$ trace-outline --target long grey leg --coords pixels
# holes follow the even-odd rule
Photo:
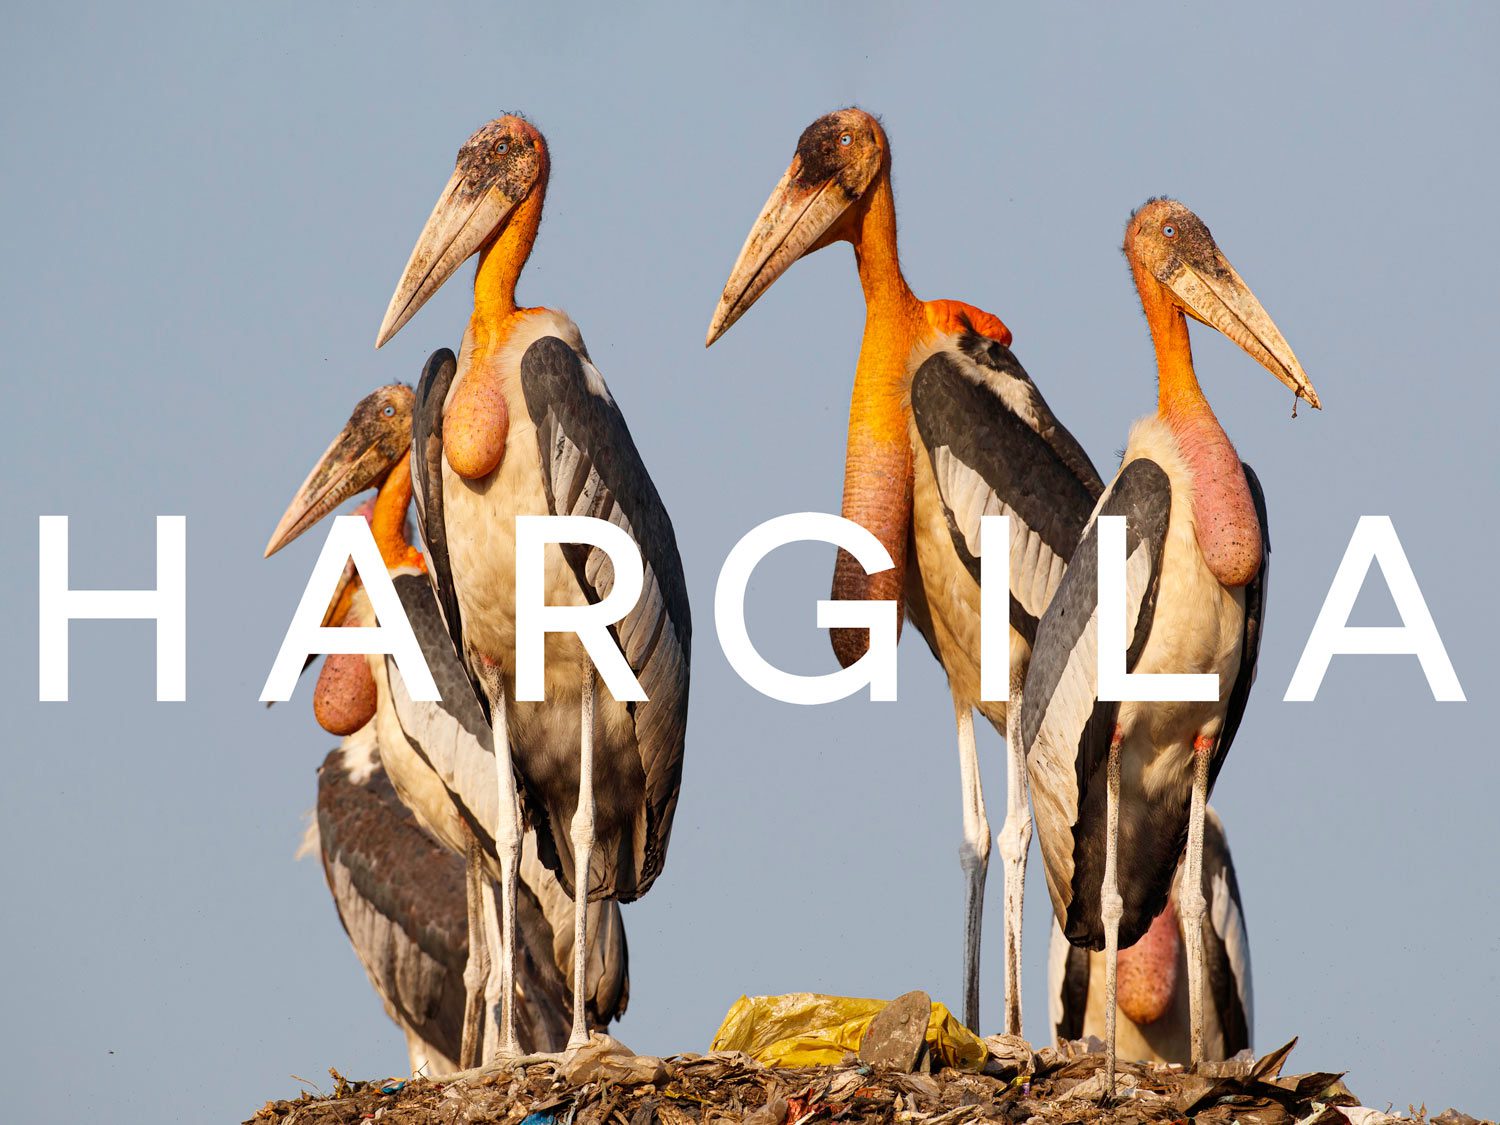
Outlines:
[[[517,963],[516,927],[517,885],[521,847],[520,811],[508,737],[504,686],[499,681],[498,668],[490,672],[496,682],[490,692],[493,737],[499,795],[499,804],[495,841],[501,873],[500,931],[498,945],[500,1004],[499,1032],[493,1054],[487,1052],[487,1063],[502,1057],[514,1057],[520,1053],[515,1030],[515,983]],[[484,879],[492,895],[494,886]],[[492,909],[486,912],[493,919]]]
[[[484,990],[491,971],[487,931],[483,924],[481,912],[481,881],[484,877],[478,840],[470,833],[467,840],[466,857],[466,893],[468,944],[468,955],[464,972],[465,1006],[458,1066],[462,1069],[471,1069],[479,1063],[481,1042],[480,1036],[484,1006]]]
[[[1184,876],[1179,906],[1187,943],[1191,1028],[1191,1066],[1195,1071],[1202,1061],[1204,1024],[1204,952],[1202,934],[1202,921],[1206,907],[1202,874],[1204,822],[1209,766],[1214,744],[1212,739],[1198,738],[1194,746],[1195,769]]]
[[[990,827],[985,810],[971,707],[954,699],[958,733],[962,798],[963,831],[960,858],[967,885],[965,925],[964,980],[964,1020],[971,1030],[979,1032],[980,956],[983,900],[990,850]]]
[[[1007,756],[1007,816],[998,841],[1005,866],[1005,924],[1006,940],[1005,963],[1005,1032],[1014,1036],[1022,1033],[1021,971],[1022,957],[1022,928],[1026,866],[1032,833],[1028,777],[1020,726],[1024,673],[1013,660],[1006,726]]]
[[[595,838],[595,808],[593,784],[595,673],[592,661],[585,657],[581,709],[581,730],[578,804],[570,828],[575,857],[575,922],[574,945],[573,1020],[568,1050],[587,1044],[589,1037],[586,1015],[587,991],[587,919],[591,862]]]
[[[1119,821],[1121,732],[1117,727],[1113,734],[1108,760],[1106,863],[1101,890],[1101,913],[1106,935],[1106,1047],[1107,1099],[1113,1099],[1115,1090],[1117,999],[1117,962],[1119,943],[1119,927],[1123,914],[1123,901],[1119,892],[1117,876],[1118,831]]]
[[[500,1057],[506,993],[502,967],[505,955],[505,946],[502,935],[500,911],[493,881],[483,876],[480,884],[481,920],[488,951],[487,959],[488,971],[484,984],[484,1002],[485,1019],[483,1056],[488,1062]]]

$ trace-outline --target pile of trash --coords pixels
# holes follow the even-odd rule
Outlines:
[[[439,1080],[418,1079],[352,1083],[336,1074],[333,1096],[309,1094],[266,1104],[246,1125],[346,1125],[375,1120],[389,1125],[494,1123],[501,1125],[865,1125],[975,1125],[982,1122],[1046,1125],[1080,1122],[1174,1122],[1186,1119],[1216,1125],[1374,1125],[1430,1121],[1432,1125],[1493,1125],[1450,1109],[1429,1119],[1424,1108],[1401,1115],[1362,1106],[1337,1073],[1282,1074],[1296,1040],[1259,1059],[1241,1057],[1189,1073],[1178,1065],[1119,1062],[1114,1099],[1107,1100],[1103,1046],[1094,1039],[1034,1050],[1018,1036],[978,1039],[923,994],[913,993],[888,1003],[813,996],[743,998],[731,1011],[707,1055],[638,1056],[609,1035],[595,1035],[587,1045],[564,1054],[527,1057]]]

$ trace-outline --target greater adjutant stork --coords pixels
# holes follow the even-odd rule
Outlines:
[[[504,116],[481,127],[460,149],[454,171],[418,240],[379,330],[377,347],[389,340],[468,257],[478,254],[471,315],[457,362],[430,364],[417,391],[412,464],[418,515],[432,568],[431,578],[453,642],[489,715],[497,757],[515,767],[498,769],[500,822],[496,841],[502,875],[504,997],[501,1052],[518,1051],[510,1015],[516,862],[521,844],[521,800],[544,861],[574,895],[577,926],[575,990],[586,992],[585,904],[601,897],[631,902],[649,889],[663,866],[680,784],[688,698],[690,639],[689,605],[673,528],[623,418],[572,321],[555,309],[518,307],[514,288],[537,235],[549,173],[548,147],[538,130],[519,116]],[[596,670],[581,643],[573,635],[547,635],[545,702],[516,701],[515,529],[517,516],[590,515],[613,522],[634,540],[644,561],[645,586],[636,606],[610,630],[648,700],[626,703],[596,692]],[[606,554],[586,545],[547,546],[544,585],[548,605],[584,606],[608,596],[615,572]],[[579,1045],[588,1035],[579,1004],[568,1044]]]
[[[397,795],[382,764],[375,722],[370,722],[329,753],[319,771],[316,816],[305,846],[318,853],[341,923],[388,1015],[405,1034],[412,1072],[433,1078],[460,1069],[466,1008],[468,954],[465,862],[424,830]],[[519,973],[518,1037],[529,1051],[554,1051],[565,1041],[570,1025],[571,910],[560,927],[547,907],[570,906],[565,895],[533,856],[518,899],[518,931],[522,936]],[[610,984],[622,1007],[625,994],[623,929],[618,929],[620,967]],[[566,952],[559,957],[556,940],[566,941]],[[602,1028],[619,1010],[598,1018]]]
[[[1178,904],[1182,897],[1185,864],[1180,860],[1167,906],[1137,943],[1119,951],[1117,1051],[1128,1059],[1186,1064],[1190,1061],[1190,1014],[1186,987],[1187,946]],[[1207,987],[1203,1051],[1205,1060],[1223,1060],[1251,1047],[1253,1034],[1251,970],[1249,943],[1239,889],[1222,822],[1212,806],[1205,809],[1202,892],[1207,902],[1203,952]],[[1058,1043],[1090,1036],[1102,1038],[1106,1035],[1104,954],[1070,944],[1054,919],[1049,967],[1050,1021]]]
[[[449,999],[429,961],[451,962],[447,917],[439,909],[468,909],[461,997],[467,996],[460,1042],[441,1044],[442,1062],[475,1063],[481,990],[490,1002],[489,1039],[499,1036],[495,1008],[501,994],[499,926],[490,875],[500,869],[495,849],[499,783],[487,725],[453,648],[426,576],[426,563],[406,532],[412,489],[409,467],[413,394],[408,386],[382,387],[363,399],[298,491],[267,546],[268,556],[290,543],[350,497],[373,486],[378,491],[363,511],[444,702],[414,703],[392,657],[328,656],[314,692],[314,711],[325,730],[360,740],[343,748],[340,769],[320,773],[319,814],[325,869],[352,943],[389,1008],[409,1016]],[[525,836],[519,863],[517,1037],[528,1051],[560,1047],[571,1023],[569,981],[574,969],[574,910],[568,894],[541,861],[533,833]],[[615,902],[596,902],[589,906],[590,954],[585,1012],[590,1026],[602,1028],[623,1013],[628,999],[628,959],[624,928]],[[363,587],[350,569],[330,605],[324,624],[358,626],[376,623]],[[440,869],[428,857],[434,840],[468,862],[468,879],[456,858]],[[383,776],[410,816],[395,817],[380,788]],[[434,868],[435,885],[409,886],[424,863]],[[443,900],[455,864],[459,872],[457,902]],[[452,364],[452,353],[443,351],[431,362]],[[445,1012],[436,1030],[447,1031]]]
[[[1288,344],[1196,215],[1175,199],[1152,199],[1131,216],[1123,244],[1157,353],[1158,411],[1133,427],[1119,472],[1103,498],[1040,625],[1025,689],[1022,725],[1041,847],[1055,914],[1072,944],[1106,951],[1108,1075],[1113,1090],[1116,952],[1139,939],[1165,905],[1174,870],[1186,844],[1185,891],[1179,906],[1186,935],[1194,1065],[1203,1057],[1202,841],[1205,801],[1242,719],[1260,645],[1269,549],[1264,500],[1257,478],[1240,460],[1200,389],[1191,360],[1187,316],[1220,330],[1314,408],[1320,400]],[[1125,516],[1125,665],[1130,673],[1216,674],[1219,692],[1207,702],[1108,702],[1098,692],[1098,530],[1099,516]]]
[[[1024,870],[1031,828],[1018,726],[1019,696],[1036,624],[1059,581],[1103,484],[1086,454],[1054,415],[1009,348],[1011,333],[997,317],[955,300],[918,300],[902,276],[898,255],[889,143],[880,124],[866,112],[852,107],[820,117],[802,133],[792,162],[756,221],[729,278],[707,334],[711,346],[796,259],[839,240],[852,243],[867,307],[851,402],[842,514],[875,534],[895,562],[895,569],[868,577],[851,556],[840,551],[832,584],[835,599],[890,599],[904,605],[948,675],[958,726],[964,825],[961,861],[967,880],[964,975],[966,1023],[978,1027],[980,923],[990,843],[972,724],[975,707],[1007,738],[1009,760],[1006,822],[999,839],[1006,866],[1006,1031],[1019,1034],[1021,1021],[1019,974]],[[980,694],[980,527],[985,515],[1011,516],[1009,698],[985,701]],[[862,656],[869,639],[858,631],[834,631],[834,652],[845,666]]]

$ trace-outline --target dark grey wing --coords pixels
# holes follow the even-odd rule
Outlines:
[[[1216,1011],[1223,1038],[1222,1057],[1227,1058],[1253,1045],[1253,1001],[1249,941],[1239,889],[1222,822],[1213,809],[1207,809],[1205,819],[1203,877],[1207,906],[1203,930],[1208,1000]]]
[[[598,977],[594,977],[594,965],[590,966],[589,981],[591,987],[587,1010],[590,1026],[602,1030],[625,1014],[629,1000],[628,944],[619,905],[615,900],[602,900],[590,906],[598,911],[598,918],[591,929],[589,951],[591,961],[597,965]]]
[[[1245,589],[1245,624],[1239,669],[1228,700],[1226,715],[1211,765],[1209,784],[1211,789],[1240,726],[1255,678],[1261,641],[1269,573],[1271,546],[1264,492],[1256,474],[1250,466],[1241,462],[1256,510],[1260,526],[1263,551],[1260,569]]]
[[[1055,416],[1009,347],[969,331],[924,359],[912,378],[912,413],[941,495],[955,551],[978,583],[981,518],[988,515],[1009,515],[1012,521],[1011,574],[1011,625],[1030,642],[1104,486],[1086,453]]]
[[[446,534],[442,485],[443,431],[443,411],[458,366],[453,351],[441,347],[430,356],[416,387],[412,419],[412,445],[411,468],[417,525],[426,550],[429,581],[453,648],[487,725],[489,721],[489,705],[479,681],[467,665],[461,614],[453,581]]]
[[[1048,609],[1040,620],[1024,690],[1021,724],[1036,823],[1055,914],[1070,942],[1103,949],[1099,892],[1103,872],[1107,756],[1119,704],[1097,699],[1097,610],[1098,548],[1096,519],[1090,521]],[[1127,671],[1137,664],[1150,633],[1171,506],[1171,486],[1166,473],[1154,462],[1143,457],[1124,466],[1101,502],[1098,514],[1126,517],[1126,555]],[[1121,893],[1127,905],[1120,941],[1125,948],[1141,935],[1128,936],[1142,900],[1157,904],[1144,918],[1141,933],[1165,902],[1181,845],[1176,850],[1160,856],[1154,866],[1146,854],[1135,854],[1132,868],[1163,872],[1161,879],[1138,885],[1121,876]],[[1134,823],[1153,814],[1148,801],[1133,806],[1123,801],[1120,816],[1121,849],[1127,856],[1139,837],[1144,845],[1152,835]]]
[[[688,701],[691,625],[688,598],[673,527],[622,416],[594,366],[563,340],[551,335],[533,342],[520,360],[521,381],[528,411],[534,421],[546,495],[552,514],[594,516],[621,527],[639,546],[644,563],[644,589],[636,607],[610,629],[649,700],[630,704],[645,782],[646,814],[643,838],[638,839],[635,874],[622,870],[614,891],[621,902],[630,901],[647,891],[663,864],[680,787]],[[585,544],[563,545],[563,553],[590,602],[599,601],[612,589],[613,571],[607,555]]]
[[[1049,954],[1049,1015],[1053,1028],[1055,1041],[1059,1043],[1083,1038],[1086,1017],[1091,965],[1091,952],[1068,943],[1054,917]]]
[[[367,748],[362,755],[352,745],[362,737],[373,743],[373,725],[330,754],[319,771],[317,818],[323,868],[342,924],[370,980],[397,1024],[409,1029],[450,1061],[458,1058],[465,994],[463,975],[468,953],[463,861],[428,837],[397,797],[377,759]]]

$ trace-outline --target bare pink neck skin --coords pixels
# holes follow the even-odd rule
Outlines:
[[[1196,539],[1209,569],[1223,585],[1233,587],[1247,585],[1259,571],[1263,550],[1259,521],[1240,459],[1205,398],[1194,373],[1186,317],[1170,303],[1160,282],[1138,275],[1138,285],[1158,356],[1159,416],[1171,428],[1192,476]]]
[[[1179,959],[1182,944],[1178,918],[1171,901],[1135,945],[1119,951],[1117,965],[1117,1006],[1135,1025],[1153,1024],[1171,1009],[1178,981]]]

